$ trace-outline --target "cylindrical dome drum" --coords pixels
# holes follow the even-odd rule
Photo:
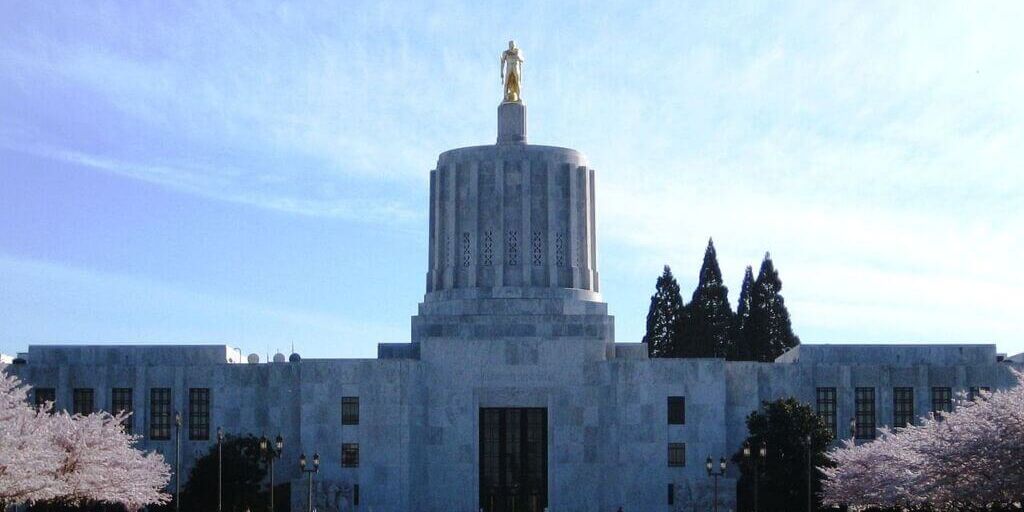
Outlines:
[[[583,300],[600,300],[596,256],[594,197],[594,171],[587,167],[585,156],[571,149],[523,144],[500,144],[450,150],[440,155],[436,169],[430,175],[430,230],[426,301],[501,296],[502,289],[517,288],[516,296],[579,298]]]

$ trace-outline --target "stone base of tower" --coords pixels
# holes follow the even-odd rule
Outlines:
[[[488,288],[444,290],[427,294],[426,300],[419,304],[417,315],[412,318],[412,340],[416,342],[431,338],[479,340],[502,338],[579,338],[598,339],[610,344],[614,343],[614,320],[607,312],[607,304],[601,301],[600,294],[589,290],[517,287]]]
[[[520,102],[504,102],[498,106],[498,133],[497,144],[514,143],[526,144],[526,106]]]

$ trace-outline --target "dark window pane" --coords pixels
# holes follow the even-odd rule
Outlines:
[[[668,465],[671,467],[680,467],[685,466],[686,456],[685,443],[669,443],[668,448]]]
[[[152,388],[150,399],[150,439],[155,440],[169,440],[171,433],[171,388]]]
[[[34,388],[35,404],[37,408],[44,406],[44,404],[48,403],[55,405],[55,388]]]
[[[674,501],[675,493],[674,484],[670,483],[669,485],[668,483],[668,489],[667,504],[670,505],[674,505]]]
[[[952,392],[950,387],[932,387],[932,409],[933,413],[944,412],[952,412]]]
[[[817,388],[816,392],[817,410],[817,414],[824,422],[832,438],[836,438],[837,422],[837,415],[836,388],[832,387],[827,387],[823,388]]]
[[[130,413],[134,411],[133,402],[133,395],[132,388],[113,388],[111,395],[111,413],[116,414],[122,412],[126,412]],[[133,414],[123,420],[122,425],[127,433],[131,434],[133,431]]]
[[[360,506],[360,484],[354,484],[353,489],[353,498],[352,502],[353,506]]]
[[[354,396],[350,396],[348,397],[342,397],[342,425],[359,425],[359,398]]]
[[[189,440],[208,440],[210,431],[210,392],[208,388],[190,388],[189,393]]]
[[[874,439],[876,435],[875,396],[875,392],[874,388],[866,387],[859,387],[855,389],[855,437],[858,439]]]
[[[668,399],[667,408],[668,424],[677,425],[681,425],[685,424],[685,397],[679,396],[670,396]]]
[[[73,414],[77,414],[86,415],[94,412],[94,390],[91,388],[75,388],[73,391]]]
[[[342,448],[342,467],[359,467],[359,445],[356,443],[343,443]]]
[[[896,387],[893,391],[893,427],[900,428],[914,424],[915,419],[914,406],[914,392],[912,387]]]

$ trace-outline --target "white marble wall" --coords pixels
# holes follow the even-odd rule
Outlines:
[[[478,511],[478,411],[481,406],[536,406],[548,408],[549,498],[552,511],[626,510],[633,511],[670,510],[666,503],[666,484],[676,483],[678,509],[708,506],[711,482],[701,465],[705,457],[726,457],[738,450],[746,434],[744,418],[764,400],[793,396],[813,405],[816,387],[836,386],[839,396],[839,426],[842,431],[853,410],[853,387],[876,387],[877,425],[892,423],[892,386],[915,387],[918,414],[930,412],[930,387],[947,386],[964,393],[971,386],[1007,387],[1013,383],[1010,368],[1023,364],[997,363],[993,345],[942,348],[926,345],[899,347],[899,357],[878,348],[863,348],[861,357],[850,347],[804,346],[805,357],[777,363],[726,362],[718,359],[649,360],[634,344],[619,344],[610,353],[603,338],[581,336],[556,339],[517,337],[480,339],[430,338],[420,342],[419,358],[318,360],[250,365],[211,360],[205,347],[177,347],[180,357],[162,362],[146,355],[147,348],[31,347],[25,364],[9,368],[34,386],[57,388],[57,407],[70,408],[73,387],[93,387],[98,408],[108,408],[111,387],[133,387],[137,433],[148,433],[149,388],[172,387],[174,409],[187,411],[188,387],[211,388],[211,440],[190,441],[182,434],[182,461],[185,474],[195,457],[213,445],[216,425],[230,432],[285,436],[285,453],[277,468],[278,481],[292,480],[294,509],[305,502],[305,483],[297,469],[298,454],[319,452],[324,463],[317,478],[333,490],[359,483],[363,510]],[[341,396],[360,396],[360,425],[341,426]],[[686,425],[667,425],[667,396],[686,396]],[[687,466],[680,469],[667,467],[667,443],[686,442]],[[360,443],[360,467],[341,468],[341,443]],[[720,489],[723,508],[734,504],[735,468],[731,468]],[[173,464],[174,442],[142,438],[142,448],[161,450]],[[127,360],[130,364],[94,363],[103,360]]]

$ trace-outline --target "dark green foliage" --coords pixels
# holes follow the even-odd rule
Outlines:
[[[268,510],[268,494],[263,489],[263,482],[268,473],[268,467],[261,457],[257,438],[251,435],[242,437],[228,435],[223,442],[222,452],[223,456],[222,476],[223,490],[223,510],[227,512],[242,512],[248,509],[254,512]],[[182,489],[181,499],[182,503],[181,510],[217,510],[217,487],[218,455],[216,443],[213,443],[208,453],[197,459],[189,474],[187,482]],[[281,503],[280,497],[275,495],[275,502]],[[274,510],[284,510],[276,506]]]
[[[801,342],[793,332],[788,311],[780,293],[782,285],[769,254],[766,253],[751,294],[749,317],[744,325],[741,344],[751,349],[750,359],[765,362],[770,362]]]
[[[647,318],[646,331],[643,342],[647,344],[650,357],[673,357],[673,343],[677,337],[678,317],[683,306],[678,283],[672,274],[670,267],[666,264],[662,275],[657,280],[655,293],[651,298],[651,302]]]
[[[831,437],[825,425],[809,406],[791,398],[762,403],[762,411],[751,412],[746,421],[749,434],[745,444],[751,447],[751,458],[744,457],[742,449],[733,456],[732,461],[740,468],[741,476],[737,484],[738,505],[741,511],[753,510],[755,457],[758,447],[765,445],[767,455],[759,464],[758,484],[759,494],[759,511],[785,511],[798,512],[807,510],[807,492],[808,452],[806,437],[810,435],[811,467],[816,468],[830,465],[825,453],[831,441]],[[814,468],[812,472],[812,492],[816,497],[821,487],[821,473]],[[815,497],[815,511],[821,505]]]
[[[737,309],[733,329],[733,337],[732,350],[729,356],[729,360],[753,360],[752,341],[746,335],[747,332],[746,325],[750,315],[751,295],[754,284],[754,280],[751,266],[746,266],[745,273],[737,305]]]
[[[732,360],[770,362],[801,342],[793,332],[789,314],[780,292],[782,285],[769,254],[765,255],[757,279],[753,278],[752,268],[747,266],[735,314],[732,310],[728,298],[728,288],[724,285],[713,241],[709,240],[696,289],[689,304],[683,303],[677,282],[667,264],[658,280],[647,317],[647,329],[643,341],[648,344],[649,357],[717,357]]]
[[[684,314],[680,316],[679,341],[679,357],[717,357],[724,358],[731,352],[734,315],[728,300],[728,288],[724,285],[713,241],[709,239],[699,277],[697,286],[693,293],[691,302],[684,307]]]

